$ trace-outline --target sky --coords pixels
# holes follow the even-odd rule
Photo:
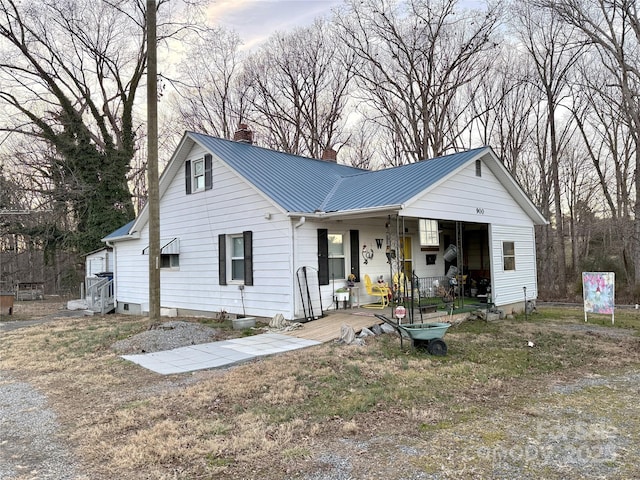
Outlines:
[[[333,8],[343,4],[343,0],[215,0],[208,10],[208,15],[211,25],[219,25],[237,32],[243,41],[243,49],[251,49],[266,40],[269,36],[278,31],[282,32],[309,25],[319,16],[330,16]],[[484,0],[460,0],[459,6],[465,8],[479,8],[484,4]]]
[[[309,26],[317,16],[331,15],[331,9],[343,3],[342,0],[216,0],[207,12],[212,25],[220,25],[237,32],[243,41],[245,49],[258,45],[277,31],[287,31],[297,27]]]

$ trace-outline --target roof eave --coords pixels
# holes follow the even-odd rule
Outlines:
[[[117,242],[131,240],[135,240],[140,238],[140,236],[139,232],[132,232],[125,235],[122,235],[114,237],[105,237],[100,240],[108,245],[110,242]]]
[[[350,216],[348,217],[361,216],[371,216],[372,214],[389,213],[396,213],[405,208],[405,204],[397,204],[393,205],[385,205],[372,207],[352,209],[326,212],[322,211],[310,212],[288,212],[287,216],[291,218],[298,218],[305,217],[321,219],[328,218],[336,218]]]

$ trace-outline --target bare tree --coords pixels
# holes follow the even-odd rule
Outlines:
[[[619,88],[621,113],[625,117],[629,127],[628,133],[633,141],[634,161],[634,190],[635,188],[633,247],[634,278],[637,285],[640,281],[640,107],[638,100],[640,92],[640,20],[638,16],[637,3],[632,0],[613,0],[609,1],[593,0],[535,0],[538,4],[551,10],[553,14],[582,33],[584,40],[596,48],[602,58],[602,63],[611,73],[611,84]]]
[[[635,153],[636,147],[633,136],[629,131],[628,117],[622,113],[624,108],[621,101],[621,91],[611,81],[619,72],[606,67],[598,62],[599,56],[594,50],[583,56],[575,86],[572,109],[574,120],[578,127],[586,156],[594,170],[594,176],[597,180],[605,208],[600,214],[610,217],[611,225],[616,225],[620,233],[621,263],[627,279],[633,279],[633,227],[633,200]]]
[[[633,160],[635,147],[627,119],[623,114],[619,89],[609,83],[611,78],[607,71],[593,59],[593,55],[585,55],[585,60],[581,64],[573,98],[572,113],[585,146],[588,158],[595,169],[600,186],[608,207],[608,214],[615,218],[620,217],[630,220],[633,207],[631,192],[633,188]]]
[[[511,43],[504,42],[487,75],[478,78],[479,87],[470,104],[476,122],[470,127],[470,135],[479,137],[482,144],[492,146],[498,156],[514,177],[524,184],[530,176],[525,175],[521,166],[531,148],[533,125],[536,120],[534,106],[540,102],[540,93],[531,80],[531,63],[527,57],[517,53],[516,46]]]
[[[554,239],[557,286],[558,294],[563,298],[566,294],[566,259],[564,225],[562,205],[562,190],[559,177],[562,146],[562,134],[559,130],[562,121],[560,117],[564,102],[568,99],[570,92],[568,83],[574,67],[583,48],[582,44],[576,41],[573,28],[568,27],[547,11],[520,3],[513,8],[516,12],[515,22],[518,35],[531,60],[535,74],[534,83],[540,90],[546,113],[544,135],[537,138],[548,147],[541,158],[541,169],[546,169],[545,158],[549,157],[549,186],[551,187],[555,227],[552,233]],[[548,214],[547,206],[542,204],[543,214]]]
[[[381,2],[374,0],[350,0],[347,8],[337,19],[343,39],[362,62],[362,67],[355,71],[358,88],[356,94],[370,106],[371,118],[400,142],[401,163],[411,162],[440,155],[457,146],[464,127],[460,123],[460,117],[470,99],[461,100],[462,88],[485,71],[487,66],[485,53],[496,46],[492,38],[497,22],[497,11],[491,8],[485,12],[472,12],[459,9],[455,0],[426,1],[418,0]]]
[[[249,104],[251,121],[259,126],[263,140],[268,146],[297,154],[303,154],[318,158],[326,148],[332,148],[343,139],[343,131],[346,118],[344,111],[350,83],[355,67],[354,59],[346,58],[333,25],[318,19],[311,27],[296,30],[289,34],[274,34],[258,52],[250,56],[245,64],[244,83]]]
[[[90,2],[81,0],[50,0],[39,2],[17,2],[13,0],[0,0],[0,103],[7,113],[0,124],[0,130],[13,132],[35,140],[42,139],[52,146],[54,154],[41,160],[51,162],[45,169],[49,170],[52,187],[69,195],[63,200],[71,205],[76,224],[75,246],[82,252],[101,246],[99,239],[107,233],[133,218],[134,212],[127,180],[131,160],[136,150],[140,123],[136,118],[136,94],[146,68],[145,5],[144,0]],[[182,25],[169,26],[166,22],[161,29],[164,36],[181,29]],[[157,4],[158,10],[169,1],[161,0]]]
[[[571,263],[569,271],[575,272],[580,264],[580,259],[586,255],[588,248],[589,229],[588,216],[593,214],[594,205],[593,199],[598,188],[598,181],[592,174],[590,163],[587,159],[588,155],[584,146],[577,139],[570,142],[566,147],[560,167],[560,176],[563,187],[563,195],[566,200],[568,213],[568,225],[571,250]]]
[[[363,119],[359,119],[349,130],[350,133],[344,149],[347,157],[346,163],[358,168],[367,169],[374,169],[379,147],[379,143],[376,139],[378,135],[378,131],[375,125]]]
[[[245,120],[246,103],[238,84],[243,56],[240,51],[241,41],[237,33],[218,28],[199,31],[195,40],[188,43],[189,47],[177,69],[177,74],[172,82],[178,92],[171,102],[178,113],[180,123],[188,129],[198,131],[227,139],[231,138],[238,124]]]

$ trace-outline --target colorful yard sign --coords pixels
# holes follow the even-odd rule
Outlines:
[[[587,320],[587,313],[606,314],[611,314],[612,318],[612,323],[614,323],[614,304],[615,274],[612,272],[582,272],[585,319],[585,323]]]

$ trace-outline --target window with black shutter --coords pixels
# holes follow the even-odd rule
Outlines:
[[[213,163],[211,154],[206,154],[203,158],[192,160],[187,160],[185,163],[185,188],[186,194],[190,194],[198,192],[212,189],[213,185],[212,172]]]
[[[250,287],[254,284],[253,271],[253,264],[252,231],[245,231],[241,234],[219,234],[219,285],[227,285],[229,281],[236,283],[242,283]],[[227,264],[230,264],[229,276],[227,276]]]

